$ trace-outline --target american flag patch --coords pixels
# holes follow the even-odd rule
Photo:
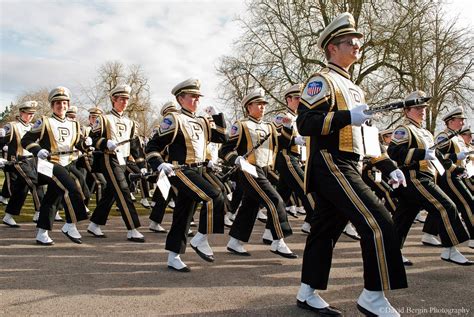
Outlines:
[[[322,90],[323,84],[321,81],[313,81],[308,84],[307,93],[311,97],[316,95]]]
[[[393,137],[396,139],[403,139],[405,137],[406,133],[405,131],[401,130],[397,130],[396,132],[395,130]]]

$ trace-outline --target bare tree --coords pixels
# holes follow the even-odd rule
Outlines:
[[[19,115],[19,106],[24,102],[33,100],[38,102],[38,107],[34,118],[38,118],[43,115],[50,116],[52,112],[51,108],[48,101],[49,89],[47,88],[42,88],[32,91],[27,91],[18,96],[15,102],[11,104],[7,113],[5,113],[0,122],[0,126],[8,122],[15,120],[15,117]]]
[[[269,114],[283,107],[282,92],[288,86],[298,82],[304,82],[312,74],[325,65],[324,56],[315,44],[324,27],[340,12],[348,11],[352,13],[360,30],[365,34],[361,60],[352,69],[353,80],[366,91],[366,98],[370,105],[380,105],[395,99],[401,99],[410,92],[417,89],[423,89],[433,96],[434,106],[428,121],[428,128],[433,131],[439,111],[438,107],[445,99],[437,96],[450,96],[452,104],[465,104],[464,100],[472,95],[472,39],[467,32],[457,28],[455,21],[448,24],[439,4],[429,0],[411,1],[382,1],[368,0],[337,1],[327,0],[312,1],[256,0],[249,5],[247,17],[240,19],[245,31],[244,35],[235,42],[235,56],[223,56],[217,69],[218,73],[223,79],[221,96],[224,102],[234,106],[233,116],[239,116],[238,103],[250,87],[257,86],[264,88],[272,100],[269,110]],[[400,117],[400,113],[394,112],[379,117],[379,126],[385,126]],[[449,47],[452,54],[447,54]]]

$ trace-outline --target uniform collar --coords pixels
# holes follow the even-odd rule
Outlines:
[[[195,117],[195,113],[192,112],[183,108],[181,108],[181,111],[183,114],[193,118]]]
[[[288,111],[291,115],[296,116],[297,114],[297,113],[293,111],[293,110],[288,107],[287,108]]]
[[[62,118],[58,116],[54,113],[52,114],[52,118],[53,118],[61,122],[66,122],[66,117]]]
[[[122,118],[123,117],[123,113],[121,114],[117,112],[113,107],[110,113],[115,116],[119,118]]]
[[[332,70],[344,77],[348,79],[352,78],[351,77],[349,73],[345,70],[339,66],[333,63],[328,63],[327,67]]]
[[[22,117],[18,117],[17,120],[18,122],[25,126],[27,126],[30,124],[28,123],[27,123],[20,118]]]
[[[261,118],[260,120],[253,117],[249,115],[248,117],[249,119],[250,120],[256,123],[260,123],[258,124],[262,123],[262,122]]]
[[[408,122],[414,125],[419,128],[422,128],[421,123],[417,123],[417,122],[407,117],[406,120]]]

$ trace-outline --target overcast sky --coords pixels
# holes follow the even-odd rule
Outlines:
[[[70,88],[73,94],[82,85],[86,85],[96,76],[98,67],[107,61],[117,60],[126,65],[141,64],[150,80],[153,104],[159,104],[172,99],[170,91],[175,84],[190,77],[201,78],[204,97],[200,103],[206,105],[215,103],[217,95],[216,89],[218,81],[215,70],[219,56],[231,53],[231,45],[238,37],[241,32],[240,26],[234,20],[235,16],[245,14],[245,0],[225,0],[125,1],[90,1],[0,0],[0,111],[23,92],[45,87],[50,88],[60,85]],[[453,14],[460,13],[463,25],[472,19],[474,0],[450,0],[449,11]],[[215,105],[222,109],[223,105]]]

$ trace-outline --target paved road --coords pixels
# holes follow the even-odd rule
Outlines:
[[[299,230],[303,219],[291,219],[295,234],[287,239],[288,246],[301,257],[295,260],[281,258],[269,252],[269,247],[260,243],[264,226],[257,221],[250,243],[246,246],[253,255],[247,259],[230,254],[225,250],[228,235],[214,235],[210,240],[215,253],[216,263],[203,262],[190,248],[182,258],[192,268],[192,272],[187,274],[170,271],[166,266],[167,254],[164,250],[165,235],[153,233],[142,227],[147,240],[144,244],[128,242],[125,235],[125,229],[120,217],[112,217],[105,229],[106,239],[93,238],[86,233],[87,221],[78,225],[84,237],[82,246],[72,243],[60,231],[61,224],[55,224],[55,231],[50,235],[57,243],[51,247],[36,246],[35,241],[35,226],[25,222],[20,229],[12,229],[0,224],[0,316],[52,315],[108,315],[118,316],[145,315],[260,316],[311,316],[312,314],[296,307],[295,298],[298,288],[305,237]],[[391,292],[388,296],[394,306],[407,316],[446,316],[474,316],[474,303],[472,299],[474,280],[474,267],[461,267],[439,260],[440,249],[421,246],[421,224],[415,224],[408,238],[405,253],[416,265],[407,269],[410,288]],[[359,243],[343,236],[336,247],[329,289],[322,296],[333,305],[343,310],[345,316],[358,316],[355,306],[356,299],[362,288],[362,269]],[[460,249],[470,258],[474,260],[474,251],[463,244]],[[169,229],[171,214],[166,214],[164,226]],[[147,217],[141,217],[142,223],[148,225]]]

